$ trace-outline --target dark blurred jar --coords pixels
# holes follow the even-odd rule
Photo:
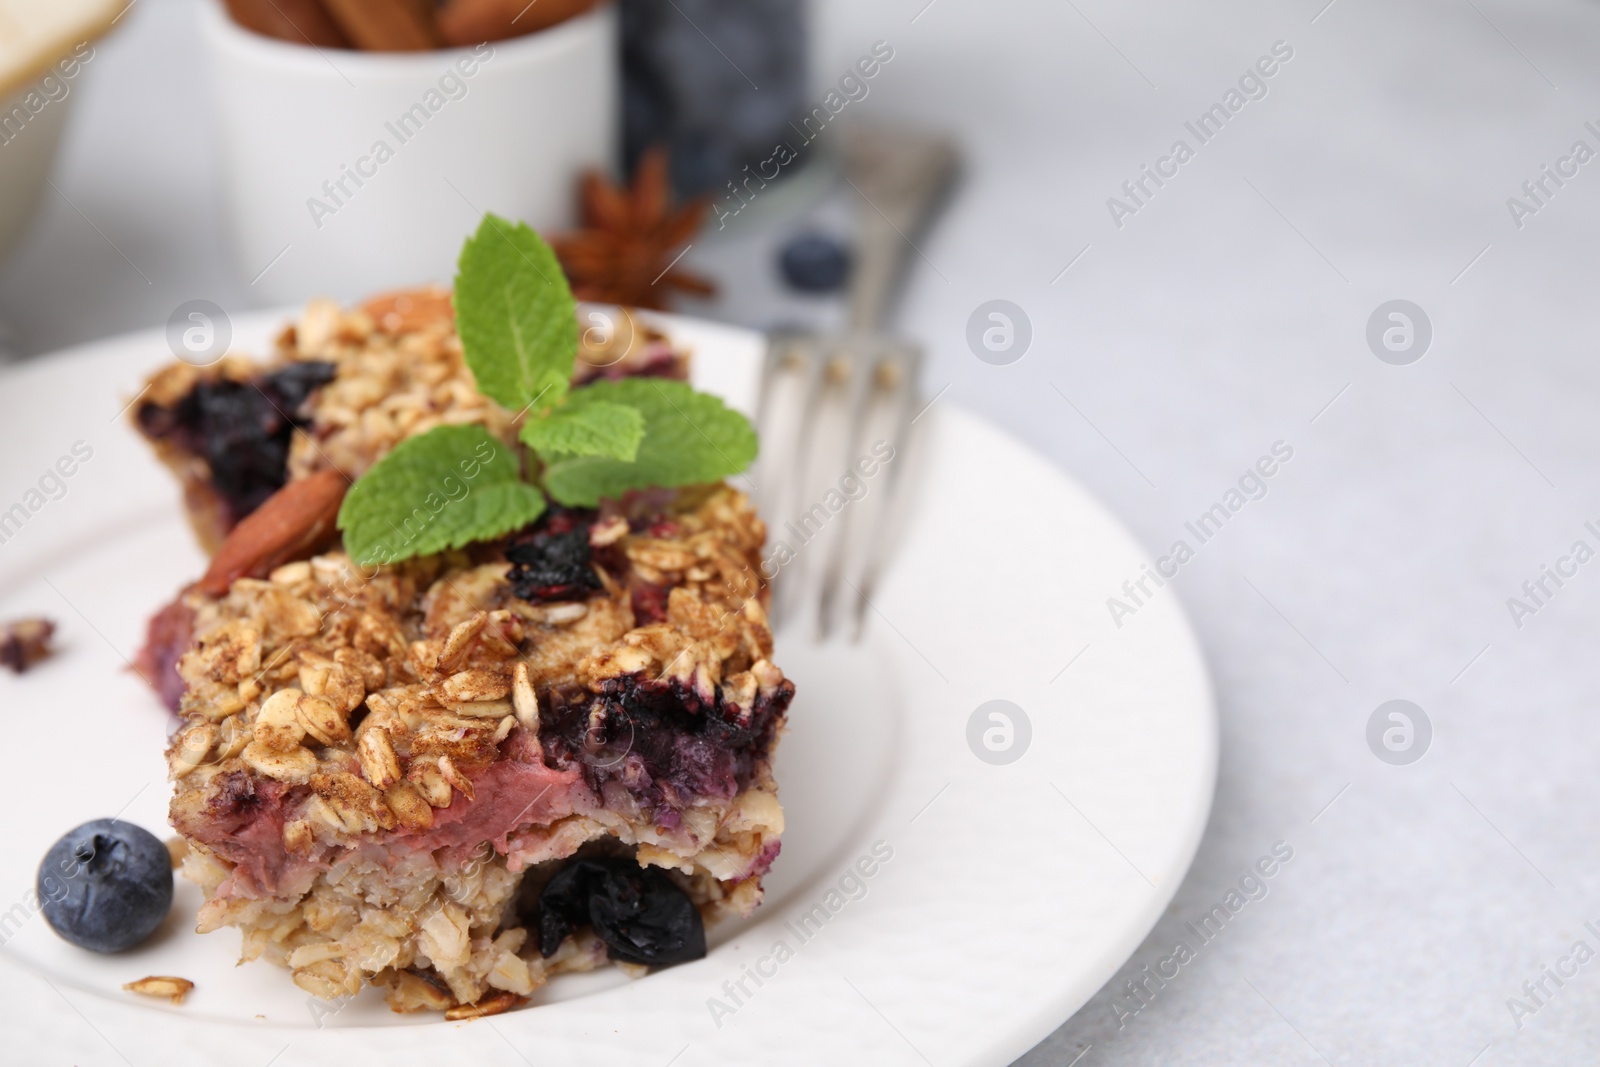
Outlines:
[[[806,81],[805,0],[621,0],[624,95],[624,155],[629,174],[645,149],[660,142],[669,148],[674,187],[681,197],[720,190],[745,167],[770,158],[777,143],[794,138],[790,123],[802,110]]]

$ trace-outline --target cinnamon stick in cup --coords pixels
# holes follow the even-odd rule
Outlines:
[[[448,0],[437,14],[437,23],[440,34],[446,44],[461,47],[488,41],[499,40],[544,29],[581,14],[595,6],[596,0],[500,0]]]
[[[425,0],[322,0],[334,19],[358,48],[373,51],[419,51],[437,48],[441,43]]]
[[[350,48],[350,41],[318,0],[224,0],[231,17],[242,26],[259,34],[291,42],[329,48]]]

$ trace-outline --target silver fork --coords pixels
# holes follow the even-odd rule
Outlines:
[[[756,496],[769,526],[768,558],[774,564],[772,624],[792,621],[811,628],[819,642],[844,624],[852,641],[859,639],[864,612],[885,563],[895,515],[905,487],[908,446],[922,352],[916,343],[889,335],[882,329],[914,244],[957,172],[958,154],[948,139],[898,128],[859,127],[846,133],[845,178],[859,195],[862,220],[851,288],[849,331],[840,335],[778,334],[770,339],[763,375],[758,416],[762,445]]]

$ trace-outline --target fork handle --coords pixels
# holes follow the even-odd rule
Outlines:
[[[884,326],[891,298],[904,271],[907,253],[900,235],[868,206],[868,215],[861,228],[850,298],[850,326],[855,332],[866,334],[877,332]]]
[[[857,127],[846,143],[845,173],[848,180],[866,202],[862,208],[862,223],[850,299],[850,325],[855,332],[872,333],[882,329],[917,234],[924,228],[936,204],[955,176],[958,157],[954,146],[943,138],[897,129]]]

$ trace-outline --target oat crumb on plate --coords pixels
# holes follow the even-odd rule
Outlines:
[[[129,991],[152,997],[166,997],[175,1005],[181,1005],[188,993],[195,988],[194,983],[184,978],[172,976],[148,976],[133,982],[127,983],[122,987]]]

